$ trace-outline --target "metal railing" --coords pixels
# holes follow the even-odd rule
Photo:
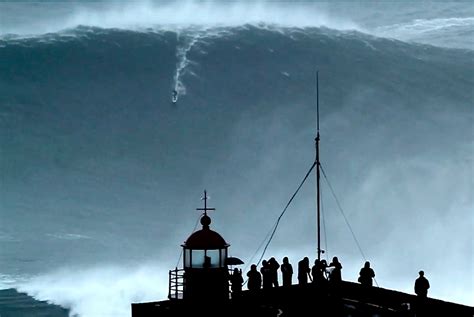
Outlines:
[[[174,270],[170,270],[169,273],[169,288],[168,299],[183,299],[183,295],[185,286],[185,282],[184,275],[185,270],[183,269],[178,269],[177,266]],[[233,270],[229,268],[228,270],[228,274],[229,278],[232,274]],[[229,286],[229,290],[228,288],[229,296],[229,298],[231,294],[230,287],[230,283]]]
[[[182,299],[183,297],[184,285],[184,269],[180,269],[176,268],[174,270],[170,270],[169,273],[169,288],[168,299]]]

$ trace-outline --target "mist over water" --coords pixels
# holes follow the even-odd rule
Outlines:
[[[472,265],[473,199],[473,51],[469,49],[472,24],[469,9],[459,11],[460,4],[439,4],[419,15],[400,5],[398,15],[363,20],[381,8],[359,9],[350,17],[344,4],[315,4],[296,10],[288,19],[282,16],[294,4],[189,2],[179,6],[175,3],[98,3],[0,4],[0,187],[0,285],[70,309],[71,316],[129,316],[130,303],[166,298],[169,271],[179,264],[180,245],[195,228],[203,189],[207,189],[211,198],[213,226],[231,244],[230,252],[250,265],[261,254],[256,250],[314,160],[315,114],[315,69],[320,70],[321,152],[322,165],[366,256],[374,268],[379,286],[412,293],[413,282],[422,268],[431,284],[430,297],[473,305]],[[294,266],[302,256],[316,257],[315,180],[310,178],[285,215],[266,256],[289,257]],[[324,247],[329,257],[338,256],[343,265],[343,279],[355,281],[364,261],[323,178]],[[427,32],[419,32],[415,19],[454,26],[437,28],[424,21]],[[171,90],[178,88],[181,97],[175,106],[170,103]],[[440,47],[397,41],[386,37],[432,44]]]
[[[156,2],[147,1],[143,2],[102,2],[81,4],[77,3],[68,4],[48,3],[41,5],[33,6],[27,3],[23,5],[23,9],[19,10],[17,5],[3,4],[3,8],[6,13],[11,5],[20,16],[13,16],[5,14],[2,33],[25,34],[41,34],[60,31],[80,25],[97,26],[108,28],[142,29],[156,26],[173,29],[195,25],[202,26],[240,26],[245,24],[266,23],[292,27],[321,26],[352,29],[356,27],[350,20],[340,19],[336,15],[330,16],[325,13],[324,7],[320,8],[317,4],[303,3],[296,5],[286,2],[279,3],[252,1],[244,2],[192,1],[164,1]],[[22,12],[33,25],[20,24]],[[291,9],[291,16],[287,13]]]
[[[69,308],[71,316],[128,316],[130,312],[130,303],[145,300],[152,301],[158,298],[166,298],[167,294],[166,283],[168,268],[161,268],[156,264],[150,263],[139,267],[104,266],[97,268],[70,268],[37,277],[18,287],[19,292],[25,292],[41,300],[49,300],[54,299],[54,303]],[[54,285],[52,288],[47,285]]]
[[[192,26],[208,27],[236,27],[248,24],[257,25],[261,23],[283,27],[325,27],[342,30],[356,30],[379,36],[449,47],[474,49],[474,7],[467,2],[421,2],[417,3],[404,1],[372,3],[338,1],[330,2],[286,1],[204,1],[189,0],[185,1],[135,1],[131,2],[109,1],[78,2],[74,1],[60,2],[0,2],[0,36],[28,37],[42,35],[48,33],[63,32],[81,25],[98,27],[140,30],[163,29],[174,30]]]

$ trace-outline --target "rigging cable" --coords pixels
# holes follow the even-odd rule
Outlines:
[[[331,192],[342,215],[352,235],[353,239],[354,239],[359,250],[364,260],[366,260],[366,258],[362,250],[353,230],[350,224],[349,223],[347,218],[336,195],[326,175],[322,166],[321,165],[321,170]]]
[[[279,223],[282,217],[293,200],[299,191],[300,189],[307,179],[316,165],[316,162],[314,162],[302,181],[298,187],[293,195],[292,195],[287,204],[278,218],[274,226],[273,230],[267,243],[266,244],[261,256],[256,264],[259,265],[276,231]]]
[[[176,267],[178,267],[182,257],[183,253],[183,248],[181,248],[181,251],[177,262]],[[196,232],[195,231],[198,225],[199,220],[201,219],[201,215],[199,215],[196,221],[194,228],[192,232]]]
[[[265,242],[268,238],[273,230],[274,230],[275,226],[275,224],[270,231],[267,234],[258,247],[255,252],[249,260],[247,264],[244,269],[245,273],[246,272],[250,264],[264,244]],[[258,263],[257,264],[258,266]]]
[[[323,194],[322,187],[320,187],[321,201],[320,199],[321,207],[321,211],[323,224],[324,238],[325,248],[326,260],[329,261],[328,255],[327,236],[327,232],[325,222],[325,218],[323,204]]]
[[[331,192],[342,215],[346,223],[359,250],[365,262],[367,260],[358,241],[352,228],[346,216],[338,199],[333,188],[330,183],[322,166],[320,164],[321,170]],[[378,287],[379,286],[375,278],[374,279],[375,283]]]
[[[248,271],[250,264],[251,266],[252,261],[255,257],[260,249],[261,249],[265,242],[268,238],[269,237],[273,230],[275,230],[275,224],[270,231],[267,234],[258,247],[255,252],[249,260],[243,271],[246,272]],[[242,285],[243,286],[245,286],[246,285],[248,281],[248,277],[247,277]],[[257,264],[257,265],[260,263],[261,257],[259,261]]]

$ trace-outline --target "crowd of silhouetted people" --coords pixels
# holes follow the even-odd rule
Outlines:
[[[267,260],[263,260],[259,271],[256,264],[252,264],[247,274],[247,287],[250,292],[261,290],[266,290],[279,287],[279,270],[282,278],[282,287],[291,287],[294,272],[292,264],[289,262],[288,257],[284,257],[281,264],[273,257]],[[299,285],[306,285],[310,283],[322,288],[329,287],[335,290],[342,280],[342,265],[339,261],[336,255],[328,265],[325,259],[320,260],[316,259],[311,267],[309,258],[305,257],[297,263],[297,279]],[[369,261],[366,261],[359,273],[358,282],[365,287],[372,287],[375,276],[375,272],[371,267]],[[229,278],[231,283],[231,288],[233,295],[238,295],[242,290],[244,282],[241,270],[235,268]],[[419,276],[416,280],[414,289],[416,294],[421,298],[427,297],[427,293],[430,286],[428,281],[424,276],[424,272],[420,271]]]
[[[284,257],[281,264],[273,257],[268,260],[263,260],[259,271],[256,264],[252,264],[250,269],[247,273],[247,286],[248,290],[253,291],[262,289],[265,290],[272,288],[279,287],[279,270],[281,273],[283,287],[288,287],[292,285],[292,280],[294,272],[292,264],[289,262],[288,257]],[[310,267],[309,257],[306,257],[298,262],[297,273],[298,285],[305,285],[311,283],[321,285],[328,283],[336,284],[342,280],[342,273],[341,275],[342,266],[337,257],[333,258],[332,262],[328,265],[326,260],[315,260],[314,265]],[[242,272],[234,268],[234,273],[235,277],[230,278],[232,284],[231,289],[238,291],[242,289],[242,285],[234,286],[234,283],[243,283]]]

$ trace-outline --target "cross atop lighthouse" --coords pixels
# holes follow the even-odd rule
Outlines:
[[[204,199],[204,208],[196,208],[196,210],[200,211],[204,211],[204,216],[207,216],[207,211],[213,211],[216,209],[214,208],[208,208],[207,205],[207,201],[209,197],[207,196],[207,192],[208,191],[204,190],[204,195],[202,199],[203,201]]]

